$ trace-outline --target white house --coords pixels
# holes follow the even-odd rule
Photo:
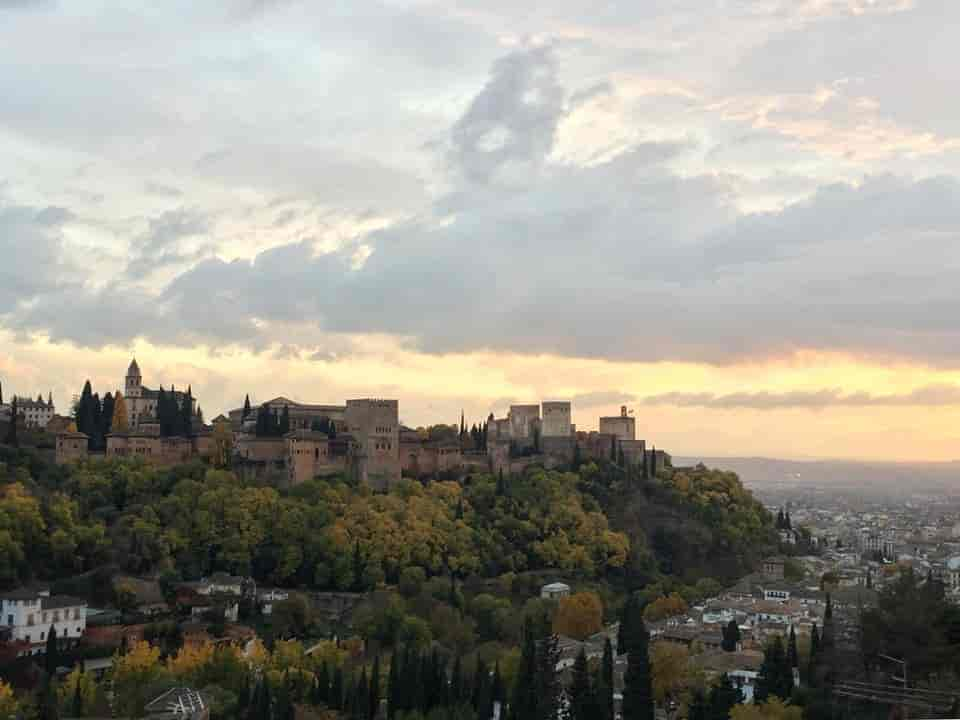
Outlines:
[[[0,595],[0,616],[3,620],[0,629],[6,641],[28,645],[19,655],[35,654],[44,650],[50,628],[54,628],[58,639],[62,645],[74,645],[83,635],[86,628],[86,601],[68,596],[50,596],[49,590],[30,590],[22,589]]]
[[[541,593],[540,595],[542,599],[558,599],[569,596],[571,592],[570,586],[561,582],[557,582],[545,585],[541,589]]]

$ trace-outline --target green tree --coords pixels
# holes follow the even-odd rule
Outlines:
[[[596,697],[598,716],[601,720],[614,720],[615,713],[614,692],[614,654],[612,644],[608,636],[605,640],[603,654],[596,684]]]
[[[623,700],[623,720],[653,720],[655,707],[652,683],[652,676],[649,652],[649,638],[641,613],[632,618],[628,639],[628,664],[624,679]]]
[[[56,678],[56,670],[59,664],[59,656],[57,640],[57,635],[55,626],[51,625],[48,632],[45,651],[45,668],[48,678]]]
[[[596,699],[594,695],[594,689],[592,684],[585,650],[582,647],[574,663],[569,691],[569,720],[596,720]]]

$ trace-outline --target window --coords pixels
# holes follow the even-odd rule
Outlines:
[[[11,626],[14,624],[14,617],[12,614],[8,614],[7,619],[7,624]]]
[[[46,633],[42,632],[40,634],[40,639],[42,642],[45,638],[45,634]]]

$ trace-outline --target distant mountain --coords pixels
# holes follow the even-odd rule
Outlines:
[[[677,457],[673,459],[675,466],[693,465],[700,462],[710,467],[736,472],[746,487],[758,489],[773,489],[777,487],[831,487],[841,489],[862,489],[917,493],[930,492],[960,495],[960,462],[936,463],[890,463],[828,460],[824,461],[796,461],[771,458],[711,457]]]

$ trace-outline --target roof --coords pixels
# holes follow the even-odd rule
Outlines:
[[[36,588],[20,588],[4,593],[0,594],[0,599],[7,600],[34,600],[39,599],[41,592],[46,591]]]
[[[140,369],[137,362],[135,358],[133,358],[130,364],[127,372],[127,376],[140,376],[141,374]]]
[[[233,576],[223,572],[217,572],[206,578],[207,582],[212,584],[229,585],[237,585],[242,584],[244,578],[237,576]]]
[[[570,586],[564,583],[560,582],[555,582],[546,585],[542,587],[542,591],[557,591],[570,590]]]
[[[59,595],[50,597],[41,597],[41,610],[53,610],[74,607],[85,607],[87,604],[86,600],[66,595]]]
[[[758,671],[763,661],[763,652],[736,652],[714,651],[709,650],[691,658],[695,664],[706,670],[718,672],[730,672],[738,670]]]

